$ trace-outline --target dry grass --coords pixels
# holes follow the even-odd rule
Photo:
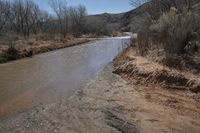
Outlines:
[[[88,42],[89,40],[84,38],[80,38],[67,40],[53,39],[49,40],[43,39],[44,40],[39,40],[36,38],[30,38],[28,39],[24,39],[18,40],[16,41],[14,47],[13,45],[11,53],[10,50],[11,50],[9,45],[0,45],[0,63],[4,63],[11,60],[14,60],[26,57],[30,57],[30,56],[42,53],[47,52],[54,50],[68,47],[77,45]],[[17,54],[13,54],[12,50],[17,51],[18,51]],[[13,56],[12,57],[12,58],[9,57]]]
[[[128,78],[130,78],[134,80],[138,83],[149,84],[157,84],[164,87],[176,89],[185,90],[190,90],[193,92],[200,92],[200,77],[192,74],[179,71],[174,69],[169,69],[171,68],[150,61],[142,57],[138,56],[134,56],[120,55],[122,56],[126,56],[124,57],[119,58],[119,61],[117,60],[114,62],[122,62],[120,63],[115,63],[116,68],[114,72],[121,75],[125,75]]]

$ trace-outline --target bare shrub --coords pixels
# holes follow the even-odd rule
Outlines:
[[[19,51],[14,47],[9,47],[9,49],[7,51],[7,59],[10,60],[16,60],[19,56]]]
[[[8,36],[9,47],[8,50],[6,52],[6,56],[8,60],[17,60],[15,59],[19,58],[19,51],[16,49],[15,44],[16,39],[17,41],[17,36],[9,35]]]
[[[135,46],[136,50],[137,53],[141,55],[143,55],[147,54],[147,51],[152,47],[149,41],[150,33],[150,27],[152,23],[152,20],[149,14],[147,13],[148,14],[143,14],[143,19],[140,18],[136,19],[135,24],[133,24],[132,29],[132,30],[134,33],[138,33],[137,42],[138,43],[134,43],[136,44],[132,46]]]

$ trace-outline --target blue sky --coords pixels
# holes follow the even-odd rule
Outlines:
[[[128,11],[132,9],[132,7],[130,5],[129,0],[67,0],[68,4],[68,6],[75,6],[81,4],[86,6],[88,14],[98,14],[107,12],[108,13],[119,13]],[[48,4],[48,1],[50,0],[32,0],[35,2],[44,10],[49,11],[52,13],[51,9]]]

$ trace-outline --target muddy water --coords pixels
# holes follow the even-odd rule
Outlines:
[[[0,65],[0,117],[1,119],[7,116],[13,115],[35,107],[36,106],[43,104],[58,102],[69,97],[74,94],[74,92],[82,88],[92,78],[93,78],[96,72],[101,69],[111,61],[112,61],[114,57],[126,47],[130,39],[129,37],[121,37],[119,38],[112,38],[101,40],[91,42],[86,44],[68,48],[55,51],[34,56],[35,57],[20,60]]]

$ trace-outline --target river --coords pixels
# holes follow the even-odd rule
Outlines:
[[[123,49],[127,47],[130,41],[130,37],[129,36],[125,37],[119,37],[96,40],[85,44],[63,49],[58,50],[33,56],[32,58],[27,58],[11,62],[10,63],[0,64],[0,118],[2,118],[22,112],[35,107],[41,105],[58,102],[68,98],[74,94],[74,93],[82,88],[94,77],[97,72],[103,68],[117,56]]]

